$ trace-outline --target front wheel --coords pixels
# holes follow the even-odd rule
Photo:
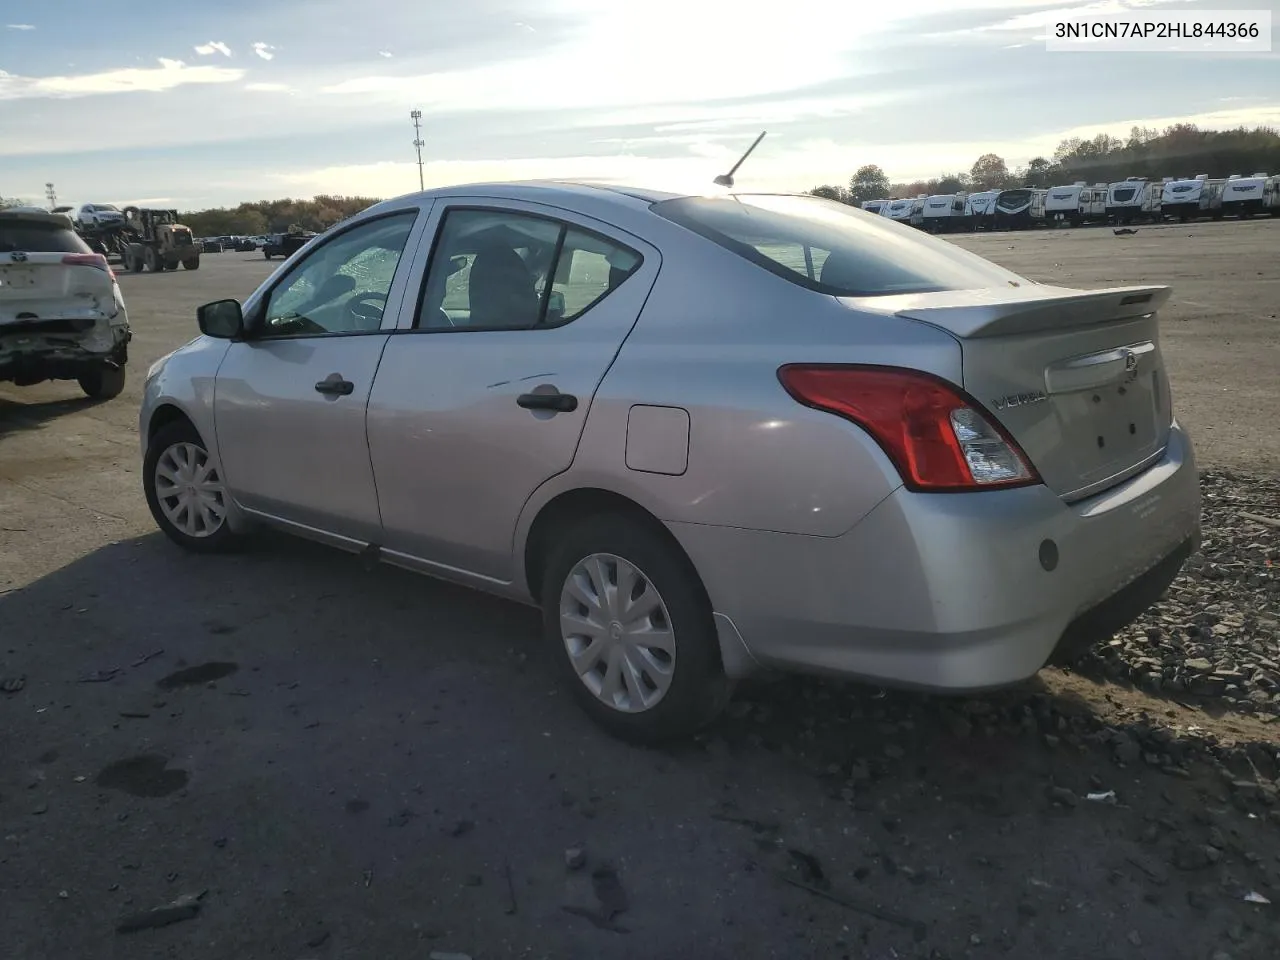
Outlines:
[[[192,258],[182,261],[182,266],[187,270],[197,270],[200,265],[200,260],[197,258]]]
[[[564,679],[587,714],[612,735],[632,743],[653,744],[692,735],[716,718],[729,702],[733,686],[723,672],[711,606],[693,566],[670,536],[626,516],[602,514],[580,520],[552,549],[542,587],[544,632]]]
[[[197,430],[190,422],[181,419],[161,428],[149,442],[143,465],[144,494],[153,517],[161,530],[170,540],[191,551],[206,553],[227,551],[238,545],[239,537],[227,522],[228,498],[218,470]]]
[[[80,386],[87,396],[93,399],[105,400],[114,398],[122,394],[126,381],[126,370],[124,366],[109,367],[104,365],[82,374],[77,379]]]

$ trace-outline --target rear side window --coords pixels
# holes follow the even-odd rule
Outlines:
[[[90,253],[90,249],[71,228],[37,221],[28,221],[0,216],[0,254],[18,251],[32,253]]]
[[[732,198],[686,197],[661,201],[652,206],[653,211],[732,251],[772,273],[810,289],[829,295],[863,297],[996,287],[1025,283],[1024,279],[946,241],[912,231],[842,203],[814,197],[773,195],[738,195]]]

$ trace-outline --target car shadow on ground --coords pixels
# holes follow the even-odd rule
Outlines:
[[[41,429],[49,422],[71,413],[84,411],[108,402],[107,400],[87,398],[83,395],[49,400],[36,400],[28,402],[18,402],[0,396],[0,437],[26,430]],[[66,381],[65,386],[78,390],[77,384],[73,381]]]
[[[270,534],[239,556],[190,556],[155,534],[111,544],[0,599],[0,677],[23,680],[22,689],[1,696],[0,818],[11,826],[7,864],[25,879],[5,912],[18,934],[44,929],[45,955],[101,955],[101,934],[127,906],[161,905],[189,887],[210,890],[198,937],[178,925],[155,936],[188,957],[303,953],[319,937],[341,950],[403,956],[426,939],[477,955],[506,955],[502,944],[521,943],[561,956],[683,955],[691,942],[713,944],[708,956],[879,957],[1024,955],[1118,957],[1117,936],[1157,956],[1208,956],[1230,936],[1232,955],[1246,956],[1280,927],[1242,896],[1277,881],[1266,863],[1268,812],[1262,796],[1234,794],[1187,749],[1107,727],[1084,698],[1040,680],[1001,695],[955,700],[805,679],[751,685],[704,736],[660,751],[628,747],[596,731],[558,686],[539,639],[536,611],[390,568],[365,569],[352,556]],[[83,912],[51,929],[45,921],[51,897],[71,886]],[[582,848],[588,868],[566,869],[566,849]]]

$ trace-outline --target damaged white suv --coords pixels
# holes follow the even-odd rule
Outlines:
[[[25,386],[48,380],[75,380],[91,398],[108,399],[119,395],[124,388],[130,327],[122,294],[104,255],[93,253],[72,227],[69,217],[30,208],[0,210],[0,381]]]

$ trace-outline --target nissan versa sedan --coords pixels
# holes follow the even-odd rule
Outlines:
[[[819,672],[932,691],[974,692],[1017,683],[1103,639],[1138,616],[1167,587],[1199,540],[1199,491],[1191,444],[1173,413],[1156,317],[1170,290],[1152,286],[1085,291],[1036,284],[944,241],[846,205],[807,196],[728,193],[704,197],[558,181],[441,188],[377,204],[294,253],[247,301],[219,300],[197,311],[201,335],[149,369],[140,416],[146,499],[163,533],[191,551],[228,550],[260,523],[540,607],[546,644],[586,712],[615,735],[644,743],[691,734],[725,707],[735,682],[761,671]]]

